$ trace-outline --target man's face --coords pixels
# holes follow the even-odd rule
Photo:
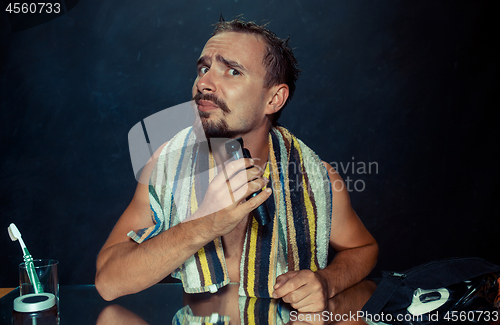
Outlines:
[[[245,33],[223,32],[211,38],[206,44],[197,63],[198,74],[193,86],[192,93],[197,105],[207,137],[222,137],[231,138],[242,135],[261,125],[265,120],[264,110],[269,94],[269,89],[264,88],[264,79],[266,72],[263,61],[266,50],[265,43],[259,36]]]

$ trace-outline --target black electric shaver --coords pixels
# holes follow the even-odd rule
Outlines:
[[[225,143],[225,148],[228,155],[232,157],[236,160],[242,158],[252,158],[248,149],[244,148],[242,137],[230,140]],[[264,225],[268,224],[271,220],[269,212],[265,202],[255,209],[254,209],[252,213],[257,221],[258,221],[260,225]],[[247,198],[252,198],[261,193],[261,190],[256,191]],[[241,157],[240,152],[240,147],[243,154],[243,157]]]

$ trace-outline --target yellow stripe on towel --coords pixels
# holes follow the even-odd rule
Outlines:
[[[203,274],[205,282],[201,285],[203,286],[208,286],[212,284],[212,279],[208,265],[208,263],[204,247],[202,247],[198,252],[199,259]]]
[[[285,181],[284,183],[285,189],[285,196],[286,212],[288,235],[288,244],[292,252],[288,251],[288,255],[293,257],[292,258],[293,265],[288,264],[289,271],[296,270],[300,270],[300,262],[298,252],[298,248],[296,238],[296,233],[291,199],[289,194],[290,192],[289,182]],[[287,141],[284,139],[291,139],[290,133],[284,128],[278,128],[284,135],[282,141]],[[288,161],[284,161],[286,168],[284,168],[285,175],[284,178],[289,179]],[[282,153],[282,159],[287,157],[291,153],[287,151],[286,156]],[[287,149],[291,151],[291,148]],[[293,267],[293,269],[290,268]]]
[[[276,216],[273,221],[274,225],[273,226],[273,232],[272,236],[270,254],[269,259],[270,263],[269,267],[268,286],[268,292],[270,297],[274,291],[274,287],[276,280],[277,274],[276,274],[278,247],[278,219]]]
[[[248,293],[250,297],[255,296],[255,275],[256,269],[255,271],[256,248],[257,242],[258,224],[254,217],[252,220],[252,225],[250,237],[249,253],[248,258]]]

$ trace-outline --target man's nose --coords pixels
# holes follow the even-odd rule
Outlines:
[[[202,93],[211,92],[216,92],[216,86],[214,78],[214,73],[209,70],[199,78],[196,84],[197,90]]]

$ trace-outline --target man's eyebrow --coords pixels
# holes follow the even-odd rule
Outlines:
[[[203,65],[207,65],[208,63],[207,57],[205,56],[200,57],[197,61],[197,66]]]
[[[217,56],[216,54],[216,60],[224,64],[229,67],[234,68],[236,68],[240,70],[246,71],[246,69],[242,65],[235,61],[224,58],[222,55],[218,54]]]

